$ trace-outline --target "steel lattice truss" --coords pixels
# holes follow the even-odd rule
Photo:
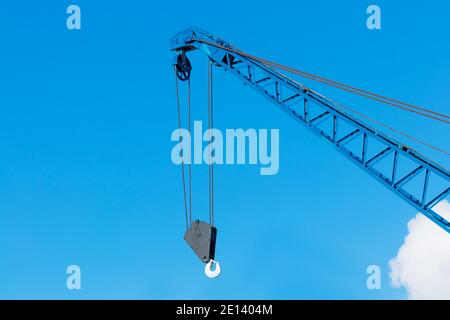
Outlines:
[[[198,28],[194,27],[175,35],[170,41],[171,49],[181,53],[197,49],[206,54],[212,62],[236,76],[247,85],[276,105],[283,111],[302,124],[316,134],[333,144],[338,151],[369,174],[445,230],[450,233],[450,223],[435,211],[433,207],[450,194],[450,173],[446,169],[427,159],[415,151],[363,123],[351,115],[341,110],[335,103],[261,63],[236,52],[234,48],[227,42]],[[368,147],[375,144],[378,150],[374,152],[369,152]],[[409,191],[408,186],[414,184],[415,192]],[[438,180],[439,184],[432,186],[433,182]],[[419,187],[417,187],[419,176],[421,177]],[[219,47],[210,44],[216,43]]]

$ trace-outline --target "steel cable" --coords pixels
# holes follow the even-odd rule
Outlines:
[[[186,223],[186,229],[190,228],[189,227],[188,215],[187,200],[186,192],[185,173],[184,166],[184,162],[183,158],[181,162],[182,174],[183,195],[184,197],[184,204]],[[175,74],[176,92],[177,107],[178,115],[178,127],[180,131],[180,136],[179,141],[181,146],[182,141],[181,128],[181,112],[179,96],[178,87],[178,79],[175,66],[174,67]]]
[[[209,150],[209,157],[208,176],[209,201],[210,225],[214,226],[214,169],[211,150]],[[212,74],[212,63],[208,60],[208,124],[210,143],[210,145],[212,141],[211,131],[213,127],[213,100],[212,87],[213,83]]]
[[[274,67],[288,72],[293,73],[308,79],[326,84],[348,92],[356,94],[389,105],[411,112],[445,123],[450,124],[450,121],[444,119],[449,119],[450,119],[450,116],[427,109],[406,103],[361,89],[308,73],[261,58],[248,54],[238,49],[234,49],[226,47],[204,40],[197,40],[199,41],[218,48],[241,55],[248,58],[268,66]],[[392,131],[425,146],[449,156],[450,156],[450,152],[423,141],[383,123],[367,116],[351,108],[347,107],[328,98],[326,98],[335,104],[387,129]],[[293,81],[298,85],[305,89],[309,90],[305,86]],[[422,112],[411,109],[412,108],[423,111]],[[431,114],[437,115],[438,117],[430,115]],[[392,103],[388,101],[396,102]]]

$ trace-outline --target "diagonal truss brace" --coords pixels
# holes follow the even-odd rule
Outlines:
[[[415,151],[374,129],[335,106],[333,102],[321,95],[305,87],[286,76],[254,60],[235,52],[235,48],[225,41],[196,27],[192,27],[174,36],[170,42],[171,49],[178,52],[185,52],[198,49],[208,56],[213,63],[237,77],[254,90],[276,105],[283,111],[317,135],[333,144],[338,151],[401,198],[418,210],[450,234],[450,223],[432,208],[450,194],[450,174],[446,169],[427,159]],[[424,171],[425,177],[419,198],[415,197],[405,189],[412,179]],[[446,186],[431,200],[427,198],[430,188],[429,179],[431,175],[437,176],[445,180]],[[375,164],[385,159],[393,153],[393,159],[390,164],[391,172],[388,177],[375,168]],[[367,147],[370,140],[375,140],[385,148],[367,160]],[[400,165],[398,159],[406,157],[416,164],[415,168],[400,176]],[[350,151],[346,146],[353,140],[362,136],[361,150],[359,154]],[[353,128],[350,132],[346,132],[342,137],[338,137],[338,129],[344,121],[347,127]],[[320,128],[320,124],[332,118],[332,126],[331,133]],[[311,117],[310,110],[311,105],[322,110],[319,115]],[[213,43],[221,47],[214,46],[209,43]]]

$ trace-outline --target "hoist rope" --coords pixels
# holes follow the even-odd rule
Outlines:
[[[212,158],[212,153],[210,148],[209,153],[208,178],[209,200],[209,206],[210,224],[214,227],[214,168]],[[211,142],[212,136],[211,136],[213,125],[213,98],[212,87],[213,83],[212,74],[212,62],[208,60],[208,127],[210,135],[209,136],[209,141],[211,146]]]
[[[450,121],[443,119],[408,108],[409,107],[424,111],[444,118],[450,119],[450,116],[430,110],[376,94],[371,92],[354,87],[328,79],[308,73],[286,66],[260,58],[254,56],[237,49],[233,49],[226,47],[204,40],[197,40],[200,42],[231,52],[238,54],[267,65],[299,75],[303,77],[329,85],[377,101],[412,112],[433,119],[446,123],[450,123]],[[351,108],[347,107],[328,98],[326,98],[335,104],[356,114],[370,121],[396,133],[441,153],[450,156],[450,152],[423,141],[383,123],[365,115]],[[308,89],[303,85],[298,83],[291,79],[289,79],[304,89]],[[404,106],[397,105],[388,101],[391,101],[402,105]]]
[[[323,83],[330,86],[374,100],[397,108],[439,121],[450,124],[450,116],[421,107],[416,106],[377,94],[342,83],[309,73],[296,69],[274,62],[251,55],[238,49],[233,49],[211,42],[204,40],[198,40],[198,41],[224,50],[235,53],[259,62],[300,76],[315,81]]]
[[[183,157],[181,162],[182,174],[182,183],[183,187],[184,205],[185,213],[186,225],[186,229],[190,228],[189,227],[188,212],[187,202],[186,189],[185,177],[184,162]],[[181,112],[179,95],[178,88],[178,79],[176,69],[174,65],[175,76],[176,92],[177,107],[178,115],[178,127],[180,131],[180,136],[179,141],[181,146],[182,141],[181,128]]]
[[[439,116],[434,116],[421,111],[417,111],[407,107],[409,105],[402,102],[403,106],[399,104],[395,103],[388,102],[388,100],[398,101],[393,99],[387,98],[378,98],[382,96],[375,94],[370,94],[366,91],[361,89],[356,90],[349,86],[345,85],[336,84],[323,78],[316,76],[307,74],[297,70],[279,65],[273,64],[269,64],[279,69],[293,73],[305,78],[338,88],[339,89],[365,97],[403,110],[414,113],[445,123],[450,124],[450,121],[442,118],[446,118],[450,119],[448,116],[429,110],[425,111],[434,114],[438,114]],[[422,110],[427,110],[422,108],[418,107],[413,107]]]
[[[402,131],[396,129],[382,122],[376,120],[368,116],[367,116],[360,112],[354,109],[344,105],[331,99],[327,97],[325,98],[330,101],[334,104],[355,114],[363,118],[389,130],[409,139],[415,142],[423,145],[434,150],[444,154],[448,156],[450,156],[450,152],[426,142],[425,142],[406,133]]]
[[[192,226],[192,172],[190,162],[188,165],[188,188],[186,188],[186,184],[184,154],[183,154],[181,162],[184,205],[186,223],[186,227],[188,230],[190,223]],[[209,219],[212,226],[214,225],[214,169],[211,148],[209,152],[208,179],[209,205]],[[210,145],[212,141],[213,118],[213,106],[212,83],[212,63],[208,61],[208,124]],[[182,146],[183,142],[181,131],[182,125],[180,99],[178,84],[178,79],[176,69],[174,66],[175,75],[176,93],[178,120],[178,128],[180,131],[180,136],[179,140],[182,152],[185,152]],[[191,132],[191,100],[190,79],[188,79],[188,131]]]
[[[342,109],[346,110],[359,116],[369,121],[394,132],[411,140],[430,148],[434,150],[442,153],[450,157],[450,152],[423,141],[410,135],[406,133],[396,129],[382,122],[376,120],[372,118],[361,113],[354,109],[344,105],[343,104],[322,95],[320,95]],[[293,79],[287,77],[289,80],[302,87],[305,87]],[[414,149],[408,146],[411,149],[415,151]]]
[[[189,221],[192,226],[192,178],[191,165],[192,167],[191,161],[188,166],[189,187]],[[190,79],[188,79],[188,130],[191,135],[191,87]],[[192,149],[191,147],[191,151],[192,153]]]

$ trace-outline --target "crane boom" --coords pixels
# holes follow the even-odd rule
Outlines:
[[[335,102],[309,89],[261,62],[241,53],[229,43],[218,37],[196,27],[192,27],[175,35],[170,41],[170,48],[178,54],[184,54],[195,49],[204,53],[214,63],[237,77],[250,87],[314,133],[332,144],[342,154],[405,201],[418,210],[450,234],[450,223],[432,208],[450,194],[450,174],[448,170],[421,155],[416,151],[403,144],[396,141],[385,134],[367,125],[337,106]],[[425,177],[418,194],[407,191],[408,186],[414,178],[421,174]],[[367,150],[369,141],[376,140],[381,149],[369,157]],[[431,183],[430,176],[439,176],[446,186],[433,186],[433,196],[430,196]],[[389,161],[389,171],[387,175],[374,166],[381,161]],[[348,144],[357,138],[361,141],[358,152],[349,150]],[[414,169],[403,167],[400,158],[407,158],[414,163]],[[319,126],[325,121],[331,122],[331,130],[325,130]],[[339,128],[345,124],[346,128],[352,128],[344,134],[339,134]],[[321,112],[313,116],[309,109],[313,107]]]

